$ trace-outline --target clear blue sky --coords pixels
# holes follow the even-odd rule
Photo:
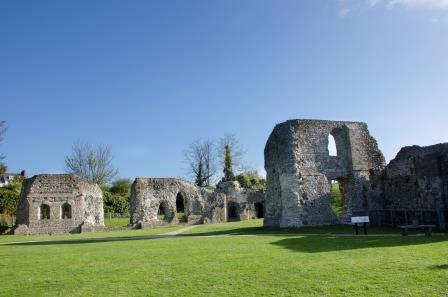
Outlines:
[[[27,170],[28,174],[64,172],[64,155],[69,154],[72,143],[78,140],[110,145],[121,177],[184,176],[183,151],[194,138],[218,138],[226,133],[235,133],[247,150],[246,160],[255,168],[262,169],[264,145],[275,124],[292,118],[310,118],[366,121],[387,159],[391,160],[402,146],[415,144],[426,145],[448,141],[448,1],[444,0],[282,0],[259,0],[61,1],[0,1],[0,119],[7,120],[9,129],[0,150],[7,155],[6,163],[11,171]]]

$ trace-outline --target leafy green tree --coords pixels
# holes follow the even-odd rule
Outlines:
[[[130,179],[116,179],[112,184],[111,189],[110,187],[110,192],[124,196],[126,196],[126,197],[130,195],[131,183]]]
[[[243,171],[246,169],[246,165],[244,163],[244,159],[245,151],[242,145],[238,140],[235,135],[231,134],[227,134],[219,139],[217,149],[218,160],[222,167],[220,168],[225,168],[226,162],[227,146],[230,151],[231,158],[232,162],[232,169],[234,173]]]
[[[20,196],[20,192],[22,187],[23,179],[25,179],[21,176],[17,176],[11,183],[5,186],[0,188],[0,213],[8,215],[15,215],[17,209]]]
[[[237,175],[235,178],[240,184],[243,188],[248,188],[256,190],[264,190],[266,187],[266,180],[262,177],[259,175],[257,171],[247,171]]]
[[[104,211],[106,213],[125,214],[129,213],[129,198],[124,196],[107,191],[103,191],[103,195]]]
[[[227,181],[232,181],[235,179],[233,171],[232,162],[232,158],[230,145],[226,145],[225,148],[225,159],[223,173],[224,171],[224,180]]]

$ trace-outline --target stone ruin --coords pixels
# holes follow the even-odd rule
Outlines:
[[[370,135],[366,124],[361,122],[311,120],[289,120],[276,126],[269,137],[265,149],[265,167],[267,174],[267,191],[262,192],[241,188],[238,182],[221,182],[215,187],[198,187],[186,181],[172,178],[136,178],[132,186],[130,200],[131,223],[135,228],[165,224],[185,223],[190,224],[211,223],[264,217],[264,226],[293,227],[324,225],[349,222],[351,216],[368,215],[373,225],[392,226],[403,224],[434,224],[445,230],[448,217],[448,143],[424,147],[415,146],[402,148],[394,160],[387,165],[375,139]],[[18,208],[14,234],[71,233],[90,231],[104,228],[102,190],[70,174],[41,174],[25,180]],[[342,195],[342,213],[337,213],[332,209],[330,191],[333,181],[337,181]],[[335,142],[336,154],[332,154],[328,146],[331,139]]]
[[[136,178],[131,188],[131,224],[136,227],[142,227],[166,224],[186,223],[190,224],[213,223],[217,223],[232,220],[244,220],[263,216],[264,193],[248,189],[244,189],[240,187],[238,182],[231,182],[219,183],[216,188],[210,187],[198,187],[186,181],[172,178]]]
[[[375,185],[382,189],[383,194],[378,205],[379,209],[372,208],[368,210],[376,225],[396,225],[415,222],[422,224],[430,224],[437,225],[442,229],[446,228],[448,216],[448,143],[424,147],[414,146],[402,148],[394,159],[385,168],[384,173]]]
[[[265,167],[267,174],[267,183],[264,226],[293,227],[347,223],[352,215],[369,215],[373,225],[423,224],[437,224],[441,229],[445,228],[447,214],[448,170],[448,143],[427,147],[407,147],[402,149],[395,159],[386,166],[384,158],[374,138],[370,135],[366,124],[359,122],[327,121],[316,120],[290,120],[276,126],[268,139],[265,149]],[[343,212],[338,215],[332,210],[330,191],[332,181],[337,181],[342,194]],[[331,137],[335,142],[337,154],[331,156],[328,146]]]
[[[16,226],[14,229],[14,234],[46,234],[69,233],[78,233],[97,230],[104,227],[104,222],[103,201],[102,192],[99,186],[90,184],[71,174],[41,174],[25,180],[23,185],[16,217]]]

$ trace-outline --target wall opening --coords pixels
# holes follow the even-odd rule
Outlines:
[[[64,203],[61,207],[61,218],[64,219],[71,219],[72,217],[72,209],[70,204],[68,203]]]
[[[229,202],[228,207],[228,218],[229,220],[233,220],[238,219],[238,205],[234,202]]]
[[[50,219],[50,206],[46,204],[42,204],[40,207],[40,219],[42,220],[46,219]]]
[[[157,214],[157,219],[160,221],[168,221],[168,215],[167,217],[165,208],[162,203],[159,206]]]
[[[259,202],[257,202],[254,204],[256,216],[258,218],[264,218],[264,211],[263,204]]]
[[[333,135],[331,134],[329,134],[328,137],[328,151],[330,156],[337,156],[337,149],[335,139]]]
[[[180,223],[181,222],[186,222],[187,220],[187,218],[185,210],[185,200],[182,194],[179,192],[176,197],[176,215]]]
[[[345,184],[343,179],[338,179],[334,180],[331,180],[331,184],[330,195],[331,201],[330,201],[332,209],[337,216],[339,216],[343,213],[346,208],[346,203],[345,192],[344,188]]]

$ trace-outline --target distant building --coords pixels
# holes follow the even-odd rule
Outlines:
[[[0,187],[4,187],[10,184],[16,177],[21,176],[25,176],[25,171],[23,170],[20,174],[16,173],[5,173],[1,175],[0,176]]]

